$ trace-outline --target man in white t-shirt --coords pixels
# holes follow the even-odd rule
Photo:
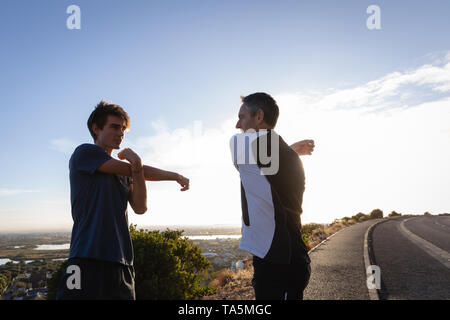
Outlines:
[[[245,133],[233,136],[231,143],[231,150],[234,163],[239,172],[241,180],[242,234],[240,249],[247,251],[253,255],[254,276],[252,282],[257,300],[303,299],[303,292],[308,283],[311,271],[308,250],[302,239],[300,217],[305,181],[303,166],[299,155],[311,154],[314,148],[314,140],[304,140],[289,146],[274,130],[279,114],[279,109],[274,99],[266,93],[256,93],[242,98],[242,105],[239,111],[236,127]]]

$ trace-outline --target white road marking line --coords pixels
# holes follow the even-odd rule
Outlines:
[[[372,262],[370,258],[368,241],[369,235],[371,229],[375,228],[375,226],[382,222],[384,222],[388,220],[383,220],[378,222],[377,222],[372,225],[367,229],[365,234],[364,237],[364,246],[363,251],[364,261],[366,273],[366,278],[367,276],[367,270],[370,265],[372,265]],[[380,296],[378,290],[367,287],[370,300],[380,300]]]
[[[439,226],[445,228],[450,228],[449,226],[442,224],[436,221],[434,223]]]
[[[407,229],[404,224],[407,221],[414,218],[411,218],[404,220],[400,223],[399,228],[402,233],[411,241],[422,249],[445,266],[450,269],[450,253],[436,246],[424,239],[416,235]]]

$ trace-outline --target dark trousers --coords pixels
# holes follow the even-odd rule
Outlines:
[[[58,300],[135,300],[135,272],[133,266],[128,266],[118,263],[82,258],[71,258],[66,269],[62,276],[56,298]]]
[[[254,289],[256,300],[303,300],[303,291],[308,285],[311,272],[310,263],[306,261],[291,263],[293,264],[278,264],[269,262],[254,256],[253,259],[254,273],[252,281],[252,285]]]

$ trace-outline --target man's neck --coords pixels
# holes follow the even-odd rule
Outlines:
[[[257,132],[259,132],[259,130],[271,130],[274,128],[270,128],[267,124],[263,124],[259,126],[254,130]]]
[[[255,129],[256,132],[263,131],[273,130],[273,128],[265,127],[263,128],[261,128]]]
[[[107,153],[111,156],[113,148],[110,148],[104,145],[97,141],[94,143],[101,148]]]

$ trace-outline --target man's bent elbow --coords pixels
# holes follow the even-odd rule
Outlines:
[[[143,208],[138,208],[134,209],[134,212],[139,215],[141,215],[147,212],[147,207],[141,207]]]

